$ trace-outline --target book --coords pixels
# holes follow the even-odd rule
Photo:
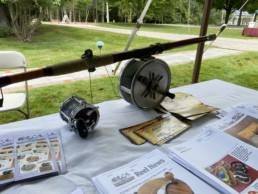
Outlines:
[[[32,179],[43,177],[51,175],[55,175],[59,173],[63,173],[67,172],[65,163],[64,156],[62,149],[60,134],[58,130],[53,130],[51,131],[41,132],[27,133],[11,136],[4,136],[0,138],[0,185],[3,186],[8,183],[19,181],[23,180]]]
[[[242,194],[258,193],[258,113],[254,109],[250,110],[247,106],[243,106],[234,108],[221,119],[204,127],[201,133],[189,140],[176,146],[168,148],[170,152],[169,156],[174,160],[199,177],[204,180],[222,193],[244,193]]]
[[[169,191],[177,192],[178,191],[184,191],[184,193],[207,193],[211,194],[214,193],[218,193],[215,189],[210,186],[173,161],[164,153],[157,149],[155,149],[149,153],[125,165],[109,171],[98,175],[92,178],[93,183],[94,183],[98,191],[103,194],[111,193],[114,194],[130,194],[135,193],[139,194],[160,193],[169,193]]]

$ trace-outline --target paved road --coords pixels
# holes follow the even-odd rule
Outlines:
[[[89,75],[88,71],[82,71],[74,73],[59,76],[47,77],[40,78],[28,81],[29,87],[30,88],[35,88],[45,86],[58,84],[66,82],[71,82],[81,80],[87,80],[89,79]],[[155,57],[163,60],[170,65],[177,65],[186,63],[190,63],[194,61],[196,53],[196,51],[183,51],[185,52],[180,52],[170,53],[158,55]],[[235,55],[241,53],[242,51],[231,50],[227,49],[211,48],[205,52],[203,56],[203,60],[229,55]],[[94,78],[107,77],[108,75],[112,75],[112,70],[114,70],[116,65],[117,64],[112,64],[105,67],[96,68],[98,69],[95,72],[91,73],[91,78],[94,79]],[[16,83],[3,88],[3,91],[6,93],[24,89],[24,83]],[[14,74],[22,71],[15,70],[17,71],[14,71],[8,73],[9,74]],[[0,76],[6,75],[7,73],[5,72],[0,72]],[[121,69],[121,68],[126,61],[124,61],[118,70],[118,73]]]
[[[258,38],[256,39],[242,39],[226,38],[222,38],[218,37],[217,40],[214,41],[213,45],[223,48],[236,50],[247,51],[258,51]],[[197,36],[191,35],[186,35],[167,33],[154,32],[142,31],[140,30],[136,35],[140,36],[163,39],[168,40],[174,40],[174,41],[191,38],[195,37]],[[54,24],[57,25],[61,25],[74,27],[81,28],[93,29],[98,30],[124,34],[131,34],[132,30],[120,29],[101,27],[93,25],[70,24]]]

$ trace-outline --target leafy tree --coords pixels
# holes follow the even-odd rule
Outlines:
[[[33,0],[35,1],[27,0],[1,0],[1,2],[5,4],[8,8],[14,30],[15,35],[17,36],[20,41],[26,42],[30,41],[32,35],[35,31],[40,25],[44,10],[51,1],[45,0]]]
[[[231,14],[236,10],[240,9],[242,5],[247,1],[245,0],[212,0],[212,7],[216,9],[217,10],[223,10],[223,8],[226,12],[225,21],[226,25],[228,23],[230,14]],[[196,0],[199,2],[204,3],[204,0]]]

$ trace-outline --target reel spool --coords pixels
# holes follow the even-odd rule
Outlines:
[[[149,109],[154,108],[160,104],[166,96],[168,96],[173,99],[175,95],[168,92],[171,82],[171,73],[167,63],[162,60],[156,58],[145,61],[138,59],[133,59],[128,62],[121,71],[119,76],[118,83],[118,89],[120,94],[123,99],[130,103],[135,105],[141,109]]]
[[[89,104],[82,98],[78,96],[74,95],[65,100],[61,105],[60,110],[60,115],[63,121],[67,122],[70,126],[70,130],[73,131],[78,134],[81,138],[85,138],[87,137],[89,132],[93,131],[99,120],[99,114],[98,107],[92,106],[94,105]]]

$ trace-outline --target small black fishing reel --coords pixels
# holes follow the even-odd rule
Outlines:
[[[128,62],[123,68],[120,73],[118,82],[118,86],[119,92],[122,98],[128,102],[136,106],[141,109],[149,109],[157,107],[164,99],[167,96],[173,99],[175,95],[169,92],[171,81],[171,73],[169,67],[165,61],[159,59],[151,58],[146,60],[137,59],[133,59]]]
[[[99,120],[99,114],[98,107],[96,107],[92,105],[87,103],[86,100],[78,96],[74,95],[65,100],[61,105],[60,110],[60,115],[62,119],[63,120],[69,124],[70,128],[70,130],[75,132],[77,134],[82,138],[86,138],[87,137],[89,132],[93,131],[97,124]]]

